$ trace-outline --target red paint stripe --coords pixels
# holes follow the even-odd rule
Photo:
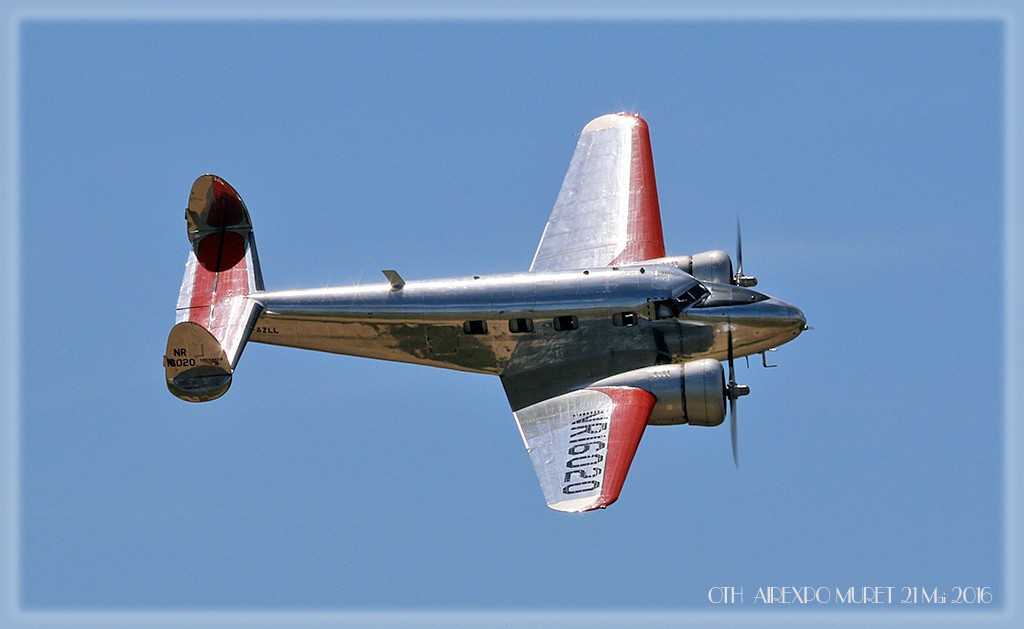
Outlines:
[[[201,325],[208,330],[223,344],[228,337],[225,333],[230,326],[238,324],[234,311],[239,307],[229,307],[226,303],[231,297],[247,295],[249,291],[248,268],[245,252],[245,239],[238,234],[229,231],[222,240],[221,234],[211,234],[199,243],[199,258],[193,283],[189,320]],[[223,240],[225,249],[220,252],[218,265],[217,245]],[[231,266],[226,265],[231,260]]]
[[[626,387],[591,389],[608,395],[614,403],[609,438],[608,451],[601,495],[589,509],[606,507],[617,500],[645,428],[656,400],[653,395],[642,389]]]
[[[654,170],[653,157],[648,126],[645,120],[636,114],[631,114],[637,121],[632,130],[632,152],[630,174],[630,200],[627,231],[627,242],[625,248],[610,265],[629,264],[665,256],[665,251],[661,219]]]
[[[192,293],[190,305],[189,320],[199,324],[208,329],[209,321],[209,307],[211,303],[217,274],[213,271],[208,270],[198,263],[195,267],[195,274],[193,280]]]

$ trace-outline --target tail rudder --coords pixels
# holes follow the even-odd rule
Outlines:
[[[264,288],[249,214],[240,196],[226,181],[214,175],[202,175],[193,185],[185,214],[191,246],[177,305],[176,323],[169,336],[164,361],[168,390],[185,401],[198,402],[216,399],[227,391],[235,367],[261,310],[260,305],[247,296]]]

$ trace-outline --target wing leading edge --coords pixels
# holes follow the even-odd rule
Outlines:
[[[530,269],[534,271],[585,268],[634,263],[665,256],[665,252],[648,125],[638,114],[618,113],[599,117],[587,124],[582,131],[561,188]]]
[[[576,390],[521,409],[514,414],[549,508],[566,512],[582,512],[606,507],[617,500],[655,401],[654,396],[644,390],[632,387],[602,387]]]

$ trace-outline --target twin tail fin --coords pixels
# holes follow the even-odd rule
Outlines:
[[[261,311],[261,306],[249,296],[264,289],[250,217],[244,202],[233,187],[218,176],[207,174],[198,178],[193,185],[185,215],[191,249],[187,261],[177,304],[176,324],[169,334],[164,362],[167,388],[179,398],[193,403],[217,399],[228,390],[234,369]]]

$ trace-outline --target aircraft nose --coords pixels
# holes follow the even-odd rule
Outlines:
[[[784,323],[783,327],[791,333],[793,338],[800,335],[803,331],[807,329],[806,321],[806,317],[800,309],[789,303],[779,300],[781,308],[779,310],[779,319]]]
[[[763,312],[763,316],[774,321],[774,326],[781,328],[785,330],[794,337],[798,335],[806,329],[806,318],[803,312],[798,308],[792,304],[776,298],[770,298],[764,302]]]
[[[795,322],[799,324],[799,329],[804,330],[806,327],[806,318],[804,314],[800,309],[796,307],[791,304],[787,304],[789,309],[789,318]]]

